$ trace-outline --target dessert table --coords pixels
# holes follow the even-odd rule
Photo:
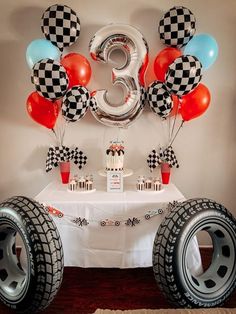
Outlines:
[[[124,268],[147,267],[152,266],[152,251],[153,243],[158,227],[168,211],[167,206],[169,202],[185,200],[183,195],[174,184],[165,185],[163,190],[154,192],[137,192],[134,186],[126,186],[124,193],[107,193],[105,187],[97,186],[96,191],[88,193],[84,192],[72,192],[67,190],[67,186],[63,185],[59,182],[52,182],[41,191],[35,198],[39,202],[55,207],[65,215],[60,218],[57,216],[52,215],[60,234],[62,240],[64,252],[65,266],[90,267],[113,267]],[[201,262],[197,240],[195,237],[189,249],[189,257],[188,259],[189,267],[195,270],[201,268]],[[145,216],[149,211],[161,209],[160,214]],[[105,226],[101,226],[101,222],[105,222]]]

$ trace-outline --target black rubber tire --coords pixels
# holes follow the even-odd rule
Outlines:
[[[55,224],[42,205],[31,199],[21,196],[17,196],[9,199],[0,204],[0,299],[9,307],[21,313],[34,313],[42,310],[46,308],[54,298],[58,291],[62,282],[64,265],[62,243]],[[27,262],[27,272],[19,265],[14,248],[15,248],[15,238],[16,232],[20,235],[25,247]],[[9,292],[7,280],[9,283],[14,277],[22,279],[15,279],[16,287]],[[6,256],[10,250],[10,256]],[[10,262],[11,266],[7,266]]]
[[[221,306],[230,296],[236,288],[236,220],[223,206],[209,199],[192,199],[179,204],[168,214],[166,218],[159,227],[154,241],[153,252],[153,268],[156,281],[159,287],[166,297],[174,306],[192,308]],[[212,262],[208,269],[202,274],[197,275],[191,273],[187,266],[187,249],[191,239],[201,230],[208,232],[212,240],[214,252],[212,258]]]

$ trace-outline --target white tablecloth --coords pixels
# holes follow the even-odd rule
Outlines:
[[[135,191],[134,187],[129,187],[124,193],[107,193],[104,188],[99,187],[95,192],[91,193],[68,192],[67,187],[57,182],[51,183],[35,197],[36,200],[58,208],[65,216],[62,218],[53,217],[59,231],[63,245],[65,262],[65,266],[92,267],[114,267],[123,268],[146,267],[152,266],[152,251],[154,238],[158,228],[166,213],[166,207],[168,203],[176,200],[180,201],[185,198],[180,191],[172,183],[159,192],[139,192]],[[190,250],[189,267],[195,269],[201,265],[198,245],[195,239]],[[159,208],[164,209],[164,214],[154,216],[147,220],[144,217],[148,210],[156,209]],[[99,222],[105,218],[120,221],[120,226],[108,226],[102,227]],[[73,218],[84,218],[90,223],[86,226],[79,226],[72,222]],[[125,225],[126,219],[136,217],[141,221],[134,226],[129,226]]]

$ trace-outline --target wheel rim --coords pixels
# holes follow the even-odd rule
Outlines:
[[[0,292],[2,297],[13,302],[15,301],[19,302],[19,301],[24,295],[28,287],[29,283],[30,266],[28,257],[29,253],[20,229],[14,224],[10,221],[1,221],[0,228]],[[22,255],[22,251],[25,252],[26,262],[24,263],[18,259],[16,252],[16,235],[21,239],[22,247],[21,255]]]
[[[193,293],[201,299],[208,300],[212,300],[217,299],[234,283],[236,270],[235,263],[235,244],[236,246],[235,234],[232,229],[228,224],[223,224],[221,220],[212,218],[210,219],[204,219],[204,221],[196,224],[187,237],[185,242],[182,257],[182,273],[187,286],[187,289]],[[188,248],[190,243],[193,238],[199,231],[207,231],[211,238],[213,245],[213,254],[211,263],[206,271],[199,275],[193,275],[187,265]]]

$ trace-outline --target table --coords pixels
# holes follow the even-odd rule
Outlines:
[[[184,200],[183,194],[178,190],[174,184],[170,184],[164,187],[163,191],[153,192],[137,192],[134,186],[126,187],[126,191],[122,193],[107,193],[104,187],[98,186],[96,191],[92,193],[71,192],[67,190],[67,186],[63,185],[59,182],[52,182],[41,191],[35,198],[38,201],[54,207],[63,212],[64,216],[60,218],[53,216],[61,237],[63,245],[65,262],[65,266],[92,267],[113,267],[124,268],[147,267],[152,266],[152,253],[153,243],[157,230],[167,211],[167,204],[175,200],[180,201]],[[189,250],[189,267],[194,269],[201,267],[201,261],[197,241],[195,238]],[[164,213],[153,216],[149,219],[144,218],[149,210],[154,210],[156,209],[162,209]],[[120,226],[101,226],[101,221],[105,221],[105,219],[109,219],[113,222],[119,222]]]

